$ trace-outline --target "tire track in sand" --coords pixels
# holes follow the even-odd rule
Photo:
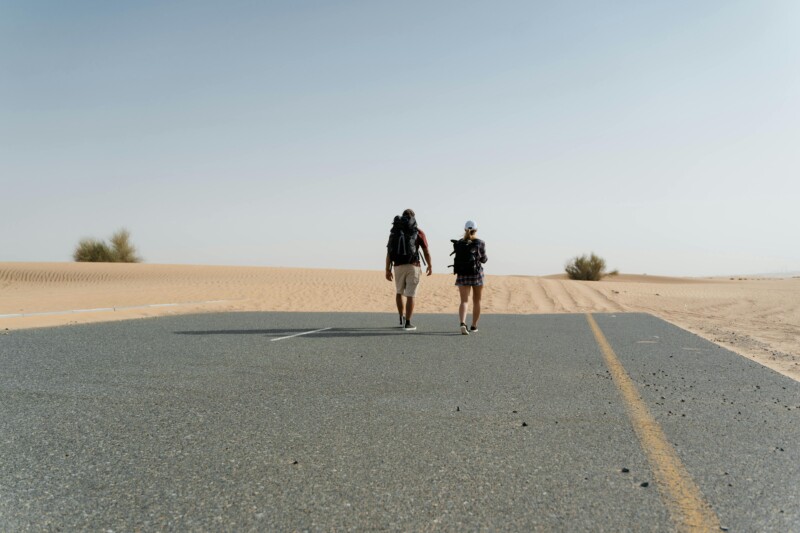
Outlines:
[[[545,280],[541,280],[543,289],[553,303],[555,312],[577,312],[577,306],[575,301],[565,290],[560,280]]]
[[[618,303],[612,300],[599,290],[589,285],[594,282],[572,281],[564,281],[572,293],[581,304],[587,306],[589,310],[600,312],[624,312],[625,308]]]
[[[544,290],[539,279],[531,277],[519,276],[509,278],[510,283],[508,289],[505,299],[505,309],[512,312],[533,313],[547,312],[552,313],[555,309],[555,303]]]
[[[543,286],[541,279],[535,278],[527,278],[533,298],[534,303],[535,302],[537,311],[548,313],[553,313],[556,309],[556,302],[547,292]]]

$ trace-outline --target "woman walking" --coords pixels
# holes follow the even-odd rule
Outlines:
[[[459,288],[460,300],[459,313],[461,335],[467,335],[478,332],[478,323],[481,311],[481,298],[484,281],[483,263],[487,262],[485,242],[477,238],[477,224],[469,219],[465,224],[465,232],[463,238],[454,242],[456,258],[455,262],[457,278],[455,284]],[[466,317],[470,293],[472,292],[473,302],[472,323],[468,331],[466,323]]]

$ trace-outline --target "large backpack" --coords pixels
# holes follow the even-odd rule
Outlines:
[[[454,267],[454,274],[471,276],[476,275],[480,272],[478,246],[474,241],[462,239],[459,240],[451,239],[453,246],[453,252],[449,255],[455,255],[454,260],[454,264],[449,266]]]
[[[396,265],[408,264],[420,261],[417,245],[417,241],[419,233],[416,222],[415,217],[397,216],[394,219],[387,246],[388,251],[391,261]]]

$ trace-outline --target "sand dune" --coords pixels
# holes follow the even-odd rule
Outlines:
[[[329,311],[394,312],[394,285],[384,279],[383,272],[280,268],[126,264],[47,263],[0,263],[0,330],[39,327],[185,313],[231,311]],[[484,313],[532,314],[537,313],[644,312],[653,314],[800,380],[800,279],[692,279],[623,274],[600,282],[571,281],[560,275],[543,277],[488,276],[484,295]],[[455,313],[458,301],[452,275],[436,274],[423,280],[416,311],[420,313]],[[164,304],[178,304],[165,307],[152,307]]]

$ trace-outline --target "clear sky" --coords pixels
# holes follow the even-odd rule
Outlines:
[[[800,270],[800,2],[789,0],[491,2],[449,1],[16,1],[0,0],[0,261],[68,261],[80,237],[108,238],[117,228],[127,227],[146,262],[381,269],[392,216],[411,206],[429,238],[436,272],[448,272],[450,239],[460,236],[465,219],[475,219],[488,250],[487,273],[539,275],[560,272],[569,257],[594,251],[621,272],[697,276]]]

